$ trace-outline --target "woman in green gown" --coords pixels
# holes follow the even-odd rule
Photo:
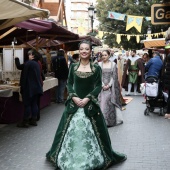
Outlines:
[[[69,95],[67,100],[65,104],[66,106],[55,136],[52,146],[50,150],[46,155],[47,159],[54,163],[57,169],[66,170],[93,170],[106,169],[111,166],[126,160],[126,155],[115,152],[112,148],[110,139],[106,125],[97,100],[99,94],[102,88],[101,74],[101,70],[100,66],[93,64],[90,59],[91,53],[91,43],[85,40],[79,44],[80,63],[72,64],[69,73],[68,82],[67,87]]]

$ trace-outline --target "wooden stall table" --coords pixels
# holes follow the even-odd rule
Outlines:
[[[19,121],[22,120],[23,115],[24,111],[24,108],[20,92],[20,88],[19,86],[7,85],[0,85],[0,123],[6,123],[4,124],[14,123]],[[50,90],[54,87],[58,85],[58,80],[55,78],[50,77],[45,79],[43,83],[43,92],[44,92],[40,100],[40,109],[41,109],[47,106],[51,103],[51,94]]]

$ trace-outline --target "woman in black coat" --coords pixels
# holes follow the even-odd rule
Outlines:
[[[164,85],[166,90],[168,90],[168,94],[167,109],[167,114],[165,114],[165,118],[170,119],[170,53],[169,53],[166,58],[165,63],[166,61],[165,65],[165,69],[164,80]]]

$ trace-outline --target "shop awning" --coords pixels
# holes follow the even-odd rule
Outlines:
[[[158,38],[160,39],[155,39],[143,40],[144,46],[146,48],[156,48],[157,47],[158,48],[166,46],[165,45],[165,38]]]
[[[6,29],[0,30],[0,45],[10,45],[14,38],[14,36],[17,40],[17,45],[19,45],[34,39],[39,38],[37,37],[42,38],[54,40],[65,41],[71,40],[75,40],[79,38],[78,34],[76,34],[59,25],[53,21],[40,20],[36,19],[30,19],[26,21],[24,21],[22,22],[17,24],[13,27]],[[10,31],[8,35],[8,32],[9,30],[13,29],[14,27],[14,30]],[[4,34],[5,32],[5,36],[1,36]]]
[[[5,28],[9,27],[25,20],[27,20],[31,18],[38,18],[36,17],[48,18],[49,14],[49,12],[48,10],[36,8],[29,5],[20,1],[16,0],[0,0],[0,12],[1,10],[0,19],[0,30],[4,29]]]
[[[39,48],[51,47],[55,47],[62,43],[62,42],[56,40],[52,40],[43,38],[37,38],[39,39],[34,39],[30,41],[29,41],[25,44],[20,45],[19,47],[26,48],[32,48],[33,47],[38,49]]]

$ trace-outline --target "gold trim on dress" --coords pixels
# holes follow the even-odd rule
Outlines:
[[[62,144],[66,133],[66,131],[70,122],[73,115],[69,115],[69,117],[67,119],[65,126],[64,127],[64,131],[63,129],[61,139],[56,150],[56,153],[52,161],[54,161],[55,163],[56,158],[57,158]]]
[[[95,73],[91,72],[85,72],[75,71],[75,73],[78,77],[82,78],[86,78],[91,76]]]
[[[91,120],[92,118],[92,122],[96,136],[98,140],[100,148],[101,148],[104,158],[105,162],[105,167],[102,169],[108,169],[106,168],[110,166],[112,162],[108,157],[105,151],[104,152],[104,147],[100,139],[100,133],[98,131],[96,124],[96,122],[92,116]]]

